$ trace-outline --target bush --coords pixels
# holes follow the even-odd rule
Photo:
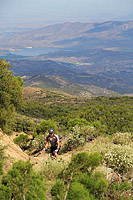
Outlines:
[[[64,149],[62,150],[66,151],[70,151],[76,148],[85,144],[85,138],[82,134],[81,136],[81,127],[77,126],[76,126],[72,129],[71,133],[69,133],[67,137],[64,145]]]
[[[55,134],[57,131],[57,127],[55,123],[53,122],[55,121],[49,120],[45,120],[43,121],[38,125],[36,126],[35,131],[35,135],[45,134],[47,130],[48,131],[51,127],[52,128],[55,130]]]
[[[70,130],[72,130],[74,126],[75,128],[76,125],[80,127],[83,126],[91,125],[90,122],[89,123],[86,119],[82,119],[78,118],[80,119],[76,118],[75,119],[71,119],[68,121],[67,128]]]
[[[0,175],[3,174],[3,161],[0,161]]]
[[[22,150],[26,150],[27,149],[29,140],[28,135],[21,134],[21,135],[14,139],[14,143],[18,145],[19,145]]]
[[[111,184],[110,185],[108,188],[108,191],[107,196],[111,197],[112,200],[120,199],[121,200],[131,200],[130,196],[131,196],[132,191],[131,191],[132,189],[131,184],[130,184],[126,181],[121,183],[114,182]]]
[[[14,164],[12,169],[8,171],[8,173],[3,176],[2,179],[2,186],[11,191],[10,198],[6,198],[9,199],[22,200],[24,199],[29,200],[33,199],[36,200],[40,199],[42,200],[46,200],[45,195],[45,183],[42,177],[38,174],[34,172],[32,168],[32,164],[28,161],[27,162],[19,161],[15,163]],[[6,190],[4,189],[2,193],[4,196],[4,194],[7,195],[4,191]]]
[[[72,165],[72,168],[77,168],[79,171],[80,169],[87,170],[87,172],[89,167],[91,169],[91,171],[95,169],[94,168],[101,164],[102,158],[102,156],[98,153],[96,152],[89,154],[86,152],[82,152],[74,155],[70,164],[71,167]]]
[[[3,162],[6,157],[4,155],[4,151],[5,147],[2,147],[0,144],[0,175],[4,174],[3,173]]]
[[[71,161],[66,169],[62,171],[62,176],[60,176],[64,182],[65,183],[67,183],[67,187],[66,191],[65,196],[67,196],[67,200],[82,200],[80,199],[87,200],[95,200],[97,199],[96,196],[100,199],[102,195],[107,189],[107,181],[106,181],[101,173],[97,172],[93,175],[92,173],[95,168],[100,164],[102,160],[102,156],[96,152],[91,154],[89,154],[86,152],[82,152],[77,154],[76,154],[73,156]],[[57,184],[53,187],[56,188],[56,195],[58,192],[58,184]]]
[[[5,186],[0,183],[0,200],[7,200],[11,199],[11,189],[6,186]]]
[[[107,137],[99,137],[95,140],[96,141],[89,144],[89,145],[87,144],[85,145],[84,150],[88,152],[88,153],[97,152],[104,156],[110,149],[112,145],[111,141],[110,143],[111,140]]]
[[[32,139],[32,143],[31,148],[33,149],[40,150],[44,148],[46,141],[46,136],[44,135],[39,135],[35,137],[33,141]]]
[[[43,176],[47,179],[51,181],[52,180],[56,180],[60,177],[59,176],[64,170],[68,164],[68,163],[63,161],[62,159],[59,164],[58,160],[51,160],[51,158],[49,158],[44,164],[42,171],[41,175],[42,173],[42,177]]]
[[[65,187],[64,182],[60,181],[62,180],[57,180],[55,184],[53,186],[51,190],[51,195],[54,196],[54,200],[62,200],[65,195]]]
[[[88,137],[93,136],[91,137],[96,137],[97,135],[96,129],[92,126],[81,126],[80,129],[80,134],[84,137],[86,141],[88,141]]]
[[[86,182],[86,186],[90,192],[90,193],[94,194],[94,192],[96,196],[100,196],[107,190],[108,186],[107,182],[104,177],[102,173],[98,172],[97,171],[94,175],[92,174],[90,175]]]
[[[127,133],[115,133],[113,136],[113,143],[116,144],[127,145],[131,143],[133,138],[133,135],[131,133],[125,132]]]
[[[82,184],[77,182],[72,182],[74,183],[71,183],[67,198],[67,200],[94,200],[95,198],[90,197],[90,195],[87,189]]]
[[[13,128],[14,131],[21,132],[21,131],[25,133],[32,134],[34,133],[34,129],[35,125],[36,125],[34,121],[29,119],[28,117],[18,116],[16,116],[14,121]]]
[[[125,146],[127,145],[123,146],[119,145],[120,146],[116,145],[118,146],[111,148],[109,152],[105,154],[104,160],[107,166],[108,166],[114,169],[115,170],[116,170],[120,173],[124,173],[132,169],[133,163],[133,154],[132,147],[130,146]]]

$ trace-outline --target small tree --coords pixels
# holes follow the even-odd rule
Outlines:
[[[14,143],[18,144],[22,150],[26,150],[26,149],[28,145],[27,142],[28,144],[29,140],[28,135],[21,134],[21,135],[14,139]]]
[[[6,195],[5,190],[9,189],[10,198],[7,199],[11,199],[11,195],[15,200],[29,200],[33,199],[36,200],[40,199],[42,200],[46,200],[45,193],[45,184],[43,179],[40,175],[33,172],[32,165],[29,161],[25,162],[21,161],[17,161],[19,162],[14,163],[13,167],[11,170],[10,169],[6,175],[3,175],[2,180],[2,185],[1,194],[2,196]],[[4,200],[4,198],[2,199]]]
[[[20,106],[22,101],[22,96],[23,82],[21,78],[19,77],[17,78],[12,75],[12,71],[9,70],[10,66],[10,64],[5,62],[7,61],[4,59],[5,60],[0,60],[0,126],[3,131],[7,133],[10,133],[11,131],[11,127],[12,121],[14,117],[14,113],[15,109],[16,108]]]
[[[87,152],[83,152],[74,155],[70,163],[66,169],[62,172],[62,176],[61,176],[65,183],[67,183],[66,190],[63,200],[79,200],[77,199],[92,200],[101,199],[102,195],[106,192],[108,185],[102,174],[100,172],[96,172],[95,174],[92,173],[95,168],[100,164],[102,160],[102,156],[96,152],[91,154],[88,154]],[[53,187],[53,189],[56,185],[56,191],[58,186],[57,182]],[[59,189],[58,192],[59,197],[61,192]]]

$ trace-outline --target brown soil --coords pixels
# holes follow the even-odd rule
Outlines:
[[[4,171],[6,172],[10,169],[12,168],[13,163],[18,161],[21,160],[25,161],[30,160],[33,165],[34,169],[37,171],[41,170],[41,169],[43,165],[49,158],[50,154],[46,152],[42,151],[37,155],[35,156],[30,156],[26,153],[16,144],[13,141],[14,138],[21,134],[25,134],[23,133],[18,133],[14,132],[11,136],[9,136],[5,134],[0,130],[0,146],[5,147],[4,154],[6,158],[4,164]],[[70,161],[72,154],[72,152],[68,152],[68,153],[59,156],[59,159],[62,159],[66,161]]]

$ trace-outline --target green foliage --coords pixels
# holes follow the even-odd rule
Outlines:
[[[57,200],[62,200],[64,196],[65,192],[65,186],[63,181],[59,180],[55,181],[57,182],[52,186],[51,193],[53,197],[54,195],[54,198],[52,199]]]
[[[94,173],[96,174],[91,174],[88,179],[87,179],[85,184],[87,189],[93,194],[94,192],[96,196],[100,196],[107,190],[108,186],[107,182],[103,176],[103,174],[99,172]]]
[[[43,168],[41,173],[42,175],[43,176],[49,181],[55,180],[54,181],[58,179],[62,171],[66,170],[65,169],[68,164],[69,163],[65,162],[62,160],[59,161],[55,159],[53,160],[50,158],[44,163]]]
[[[115,144],[128,145],[132,143],[133,135],[133,134],[129,133],[125,132],[127,133],[115,133],[113,136],[113,143]]]
[[[22,90],[23,82],[21,78],[19,77],[17,78],[13,76],[11,71],[9,70],[10,66],[10,64],[5,62],[7,61],[5,60],[0,60],[0,126],[3,131],[7,133],[9,133],[11,132],[11,128],[13,117],[14,119],[14,114],[15,108],[17,108],[21,105],[22,101]]]
[[[35,133],[38,135],[47,133],[45,132],[48,131],[50,128],[54,128],[56,134],[57,130],[57,127],[55,123],[53,122],[55,121],[49,120],[43,120],[40,124],[36,126],[35,131]]]
[[[68,193],[67,200],[84,200],[82,199],[87,200],[95,200],[95,198],[89,195],[89,191],[85,188],[85,186],[77,182],[73,182],[73,184],[72,182]]]
[[[11,190],[8,186],[6,186],[0,183],[0,200],[7,200],[11,199],[11,193],[12,195]]]
[[[32,141],[31,149],[32,148],[33,149],[40,150],[44,148],[46,141],[46,137],[43,135],[37,135]]]
[[[100,97],[102,98],[95,98],[87,99],[82,103],[78,102],[77,104],[75,103],[60,103],[52,104],[48,105],[36,102],[30,101],[24,102],[21,109],[20,110],[21,113],[26,115],[29,116],[43,119],[47,120],[50,119],[54,121],[59,123],[60,127],[62,128],[62,132],[66,130],[66,128],[68,128],[75,125],[76,123],[80,125],[87,126],[85,125],[87,122],[87,125],[95,127],[96,131],[95,133],[97,137],[97,135],[106,134],[111,135],[118,132],[133,132],[133,128],[132,124],[133,114],[132,109],[133,99],[132,97],[128,97],[110,98]],[[68,126],[68,122],[70,123]]]
[[[20,135],[14,139],[14,143],[19,145],[21,149],[26,150],[26,149],[28,146],[28,144],[29,140],[28,135],[20,134],[22,135]]]
[[[0,175],[3,174],[3,161],[0,160]]]
[[[105,154],[104,160],[107,166],[108,166],[114,169],[115,170],[116,170],[120,173],[124,173],[130,170],[132,170],[133,162],[133,153],[132,148],[133,147],[129,146],[124,145],[126,146],[117,145],[116,147],[112,147],[109,152]]]
[[[4,152],[5,147],[2,147],[0,144],[0,175],[4,174],[3,173],[3,160],[5,159]]]
[[[105,134],[106,132],[106,126],[101,124],[101,121],[96,121],[92,123],[96,130],[97,131],[95,131],[97,136],[100,135],[102,134],[100,133]]]
[[[131,184],[126,181],[125,181],[121,183],[114,182],[111,184],[110,185],[108,188],[108,193],[106,195],[110,197],[112,200],[117,200],[115,199],[122,200],[131,200],[130,195],[131,197],[130,193],[131,195],[131,188],[132,190]]]
[[[70,167],[73,169],[83,169],[84,171],[88,171],[88,167],[89,169],[90,167],[91,171],[94,170],[94,168],[100,165],[102,160],[102,156],[98,153],[96,152],[89,154],[86,152],[82,152],[74,155],[70,164]]]
[[[66,139],[64,146],[63,151],[69,151],[74,149],[85,144],[85,136],[81,134],[81,126],[80,128],[77,124],[74,128],[73,126],[71,133],[69,133]]]
[[[91,125],[89,122],[84,119],[82,119],[78,118],[80,119],[76,118],[74,119],[70,119],[67,124],[67,128],[70,130],[73,130],[71,129],[77,125],[79,127],[84,126]]]
[[[106,181],[101,173],[97,172],[94,174],[92,174],[93,170],[100,164],[102,160],[102,156],[99,154],[95,152],[96,153],[89,154],[86,152],[82,152],[77,154],[76,154],[73,156],[71,161],[67,168],[63,172],[61,177],[63,178],[63,181],[67,182],[67,186],[66,195],[68,200],[75,199],[75,200],[80,199],[92,200],[100,199],[104,193],[107,189],[108,186]],[[67,192],[68,189],[68,194]]]
[[[14,122],[13,125],[13,130],[17,132],[21,132],[21,131],[28,134],[33,134],[34,132],[34,128],[36,124],[32,119],[31,121],[28,117],[22,116],[15,116]]]
[[[29,161],[25,162],[21,161],[17,161],[19,162],[14,163],[13,167],[11,170],[10,169],[6,175],[3,175],[2,180],[2,186],[8,187],[7,188],[10,192],[11,190],[11,194],[14,199],[18,200],[22,200],[24,199],[29,200],[33,199],[36,200],[40,199],[42,200],[46,200],[45,195],[45,185],[44,181],[40,175],[33,172],[32,165]],[[3,196],[4,194],[4,189],[3,191]],[[11,198],[10,196],[9,200]]]

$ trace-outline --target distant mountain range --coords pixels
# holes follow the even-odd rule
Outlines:
[[[1,48],[0,55],[1,58],[5,57],[6,59],[10,61],[15,75],[26,76],[30,77],[30,81],[37,80],[43,82],[47,85],[47,81],[46,76],[52,76],[54,81],[56,76],[64,79],[71,83],[90,86],[95,86],[123,94],[133,94],[133,21],[107,21],[109,22],[95,23],[66,23],[53,25],[31,31],[15,32],[7,32],[0,35],[0,44]],[[33,54],[31,57],[26,52],[29,51],[34,51],[40,52],[40,55]],[[21,54],[22,47],[25,52],[25,55]],[[20,55],[15,54],[16,50],[17,50]]]
[[[6,47],[16,48],[37,47],[53,47],[75,49],[110,48],[132,48],[133,36],[133,21],[117,21],[111,22],[113,21],[107,21],[109,22],[95,23],[69,23],[59,24],[48,26],[43,28],[37,29],[31,31],[27,31],[15,33],[7,33],[7,31],[5,35],[0,35],[0,45]]]
[[[68,81],[72,83],[84,85],[102,87],[100,88],[105,88],[108,90],[114,91],[123,94],[128,93],[132,93],[132,84],[129,84],[118,77],[110,76],[106,73],[105,75],[101,73],[93,75],[85,72],[81,71],[81,68],[78,69],[76,65],[68,64],[57,63],[54,61],[47,60],[45,61],[33,61],[23,60],[19,60],[17,61],[11,61],[12,68],[10,68],[14,71],[14,75],[18,76],[19,75],[23,77],[24,76],[28,76],[30,81],[30,84],[36,82],[43,82],[47,84],[47,81],[46,76],[49,76],[54,77],[52,76],[60,77],[60,81],[62,78],[62,80],[66,79]],[[57,83],[53,83],[54,86]],[[133,80],[130,77],[131,81]],[[53,81],[55,81],[54,78]],[[129,74],[131,77],[130,73]]]

